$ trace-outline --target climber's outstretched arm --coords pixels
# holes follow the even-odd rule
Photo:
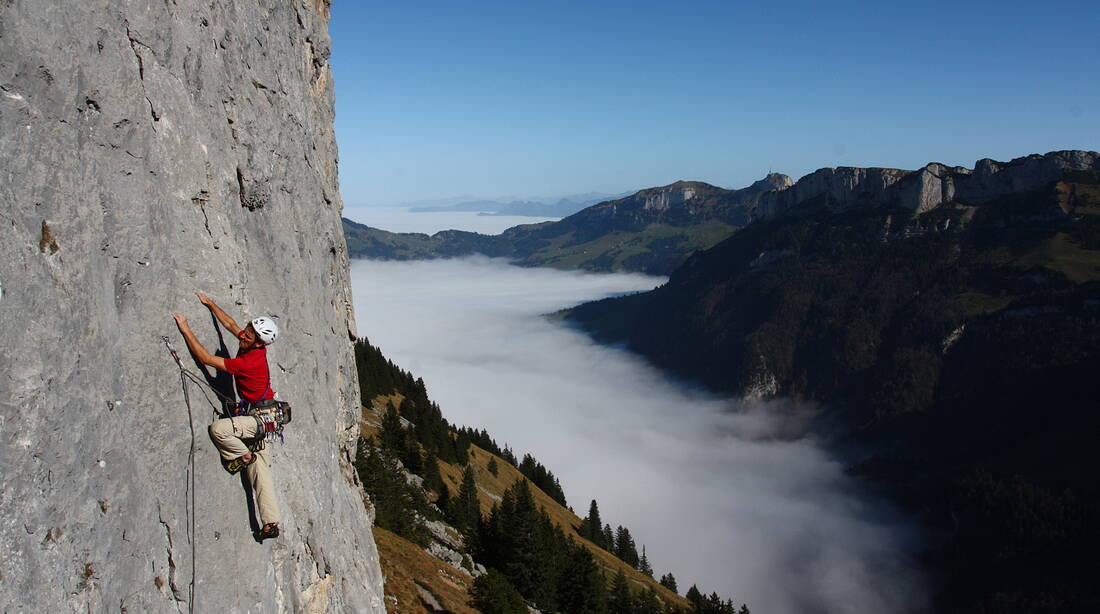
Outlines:
[[[181,333],[184,337],[189,350],[200,363],[210,366],[226,372],[225,360],[208,352],[203,345],[199,342],[189,326],[187,318],[181,314],[177,313],[172,313]]]
[[[224,327],[235,337],[241,330],[235,320],[214,303],[215,302],[202,292],[195,292],[201,303],[210,309],[218,321]]]

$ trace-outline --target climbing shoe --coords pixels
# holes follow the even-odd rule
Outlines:
[[[269,523],[265,525],[255,533],[255,539],[261,542],[266,539],[272,538],[276,538],[280,535],[280,531],[278,525],[274,523]]]
[[[254,452],[247,461],[242,457],[235,458],[227,461],[223,459],[222,464],[226,471],[231,474],[237,474],[240,470],[256,461],[257,456]]]

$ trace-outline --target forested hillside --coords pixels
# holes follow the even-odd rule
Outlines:
[[[838,207],[827,196],[793,207],[782,215],[756,222],[715,247],[691,258],[664,286],[650,293],[592,303],[572,310],[569,317],[603,340],[625,343],[660,366],[722,392],[810,401],[821,407],[817,432],[832,434],[857,460],[852,467],[939,531],[942,541],[928,544],[927,561],[943,580],[937,598],[940,612],[1041,612],[1098,611],[1100,592],[1091,575],[1091,554],[1099,543],[1100,466],[1092,446],[1100,423],[1094,401],[1100,358],[1100,171],[1066,169],[1058,180],[977,203],[950,201],[919,214],[889,205]]]
[[[604,521],[594,500],[582,520],[567,507],[562,487],[551,471],[528,454],[520,461],[507,445],[501,447],[486,431],[452,426],[428,397],[424,382],[395,365],[364,339],[355,344],[364,408],[356,467],[376,512],[376,536],[387,581],[386,594],[393,611],[416,611],[428,607],[456,612],[527,612],[528,603],[542,611],[632,613],[695,612],[721,614],[748,613],[748,609],[712,593],[708,597],[693,585],[682,598],[671,571],[656,578],[643,546],[637,545],[628,528]]]

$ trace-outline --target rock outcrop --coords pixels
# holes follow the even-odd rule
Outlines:
[[[947,203],[980,205],[1004,196],[1038,189],[1061,178],[1066,170],[1100,170],[1100,153],[1083,151],[1058,151],[1042,155],[1034,154],[1004,163],[986,159],[977,161],[973,170],[962,167],[950,167],[937,163],[931,163],[916,171],[885,168],[863,168],[851,167],[823,168],[803,177],[792,186],[763,194],[753,214],[757,219],[772,219],[791,209],[809,204],[826,206],[832,209],[841,210],[859,206],[894,206],[904,208],[920,214]]]
[[[769,191],[786,189],[794,183],[789,176],[776,173],[771,173],[764,178],[743,189],[727,190],[701,182],[691,181],[678,181],[667,186],[645,189],[627,197],[595,205],[581,212],[578,216],[593,216],[597,213],[622,216],[626,212],[633,212],[647,222],[664,221],[671,216],[672,221],[677,221],[681,218],[717,217],[741,220],[747,216],[739,211],[753,205],[760,195]]]
[[[360,401],[350,340],[354,336],[345,242],[341,231],[326,0],[175,1],[164,2],[13,0],[0,3],[0,192],[6,205],[0,211],[0,463],[5,468],[0,497],[0,612],[383,612],[381,573],[362,494],[350,466]],[[179,371],[161,338],[185,349],[169,312],[182,311],[208,348],[220,345],[213,321],[193,293],[204,290],[239,318],[269,313],[284,331],[269,353],[275,392],[296,407],[286,442],[272,452],[284,535],[260,544],[253,540],[249,499],[241,479],[224,473],[205,431],[213,412],[201,389],[188,383],[189,411]]]

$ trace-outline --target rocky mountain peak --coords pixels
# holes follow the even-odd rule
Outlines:
[[[767,175],[762,179],[758,180],[744,189],[753,192],[764,192],[774,190],[784,190],[794,185],[793,179],[789,176],[784,174],[772,172]]]

